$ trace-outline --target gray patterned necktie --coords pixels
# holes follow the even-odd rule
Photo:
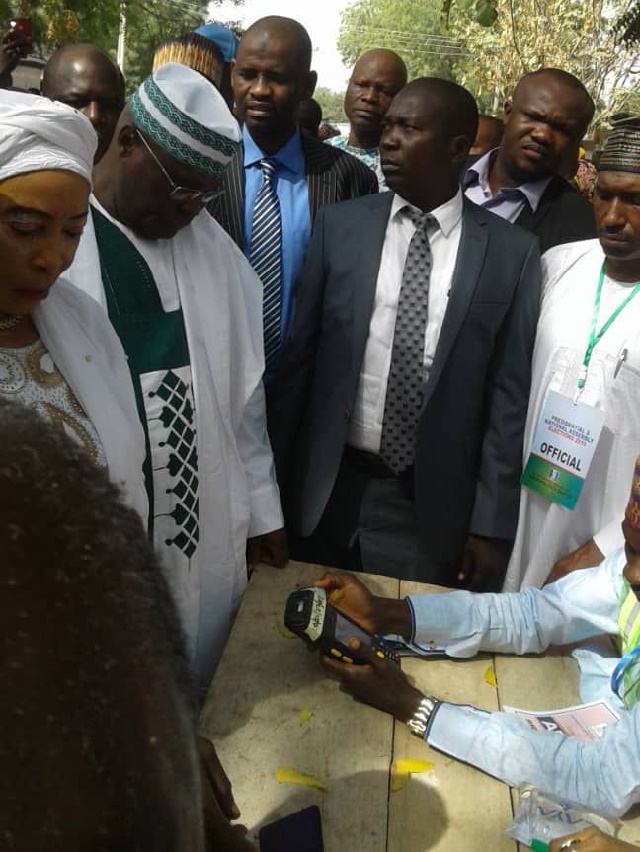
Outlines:
[[[406,208],[405,213],[410,217],[416,228],[409,245],[404,268],[399,296],[381,435],[380,456],[391,469],[398,475],[407,470],[414,462],[416,429],[424,395],[424,354],[432,255],[427,230],[428,226],[437,222],[432,215]]]
[[[263,319],[265,362],[266,374],[271,373],[279,356],[280,344],[281,299],[282,275],[282,259],[281,255],[282,243],[280,206],[275,185],[275,176],[278,164],[275,158],[265,158],[260,161],[262,172],[262,183],[255,199],[253,213],[249,261],[263,283]]]

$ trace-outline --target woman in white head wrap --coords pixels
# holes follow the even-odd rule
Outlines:
[[[88,297],[60,277],[71,264],[87,219],[92,167],[97,138],[89,121],[80,112],[38,96],[0,90],[0,396],[30,406],[78,440],[97,464],[108,468],[112,480],[121,486],[124,498],[148,519],[142,469],[146,449],[126,360],[118,339],[103,311]]]

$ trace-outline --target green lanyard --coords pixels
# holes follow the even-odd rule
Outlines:
[[[600,307],[601,294],[605,272],[605,265],[606,261],[603,261],[596,293],[589,340],[585,353],[582,366],[578,380],[578,387],[581,391],[585,387],[590,362],[594,348],[627,305],[635,296],[640,289],[640,282],[635,285],[629,294],[613,312],[597,333],[596,329]]]

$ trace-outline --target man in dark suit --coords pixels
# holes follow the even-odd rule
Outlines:
[[[524,75],[515,87],[511,101],[505,105],[505,129],[500,146],[481,157],[467,169],[463,181],[466,196],[475,203],[535,234],[539,240],[541,253],[556,245],[597,237],[592,207],[560,174],[568,156],[576,151],[594,114],[594,103],[584,86],[576,77],[562,70],[546,68]]]
[[[371,171],[356,159],[300,132],[295,122],[300,102],[312,96],[317,76],[310,68],[312,47],[307,32],[299,23],[288,18],[273,16],[258,20],[243,34],[232,68],[232,82],[238,119],[243,126],[243,147],[230,163],[223,181],[224,192],[208,209],[244,252],[263,282],[265,293],[265,381],[269,383],[277,371],[281,342],[287,337],[293,313],[293,288],[302,268],[313,221],[319,206],[377,192],[377,179]]]
[[[396,96],[386,116],[381,142],[382,167],[392,192],[330,206],[319,212],[300,284],[294,323],[272,397],[271,432],[289,529],[303,537],[298,555],[331,565],[479,589],[499,588],[516,528],[523,435],[530,381],[530,362],[537,317],[540,282],[539,252],[534,237],[463,200],[457,178],[477,129],[477,108],[471,95],[459,85],[432,77],[412,81]]]

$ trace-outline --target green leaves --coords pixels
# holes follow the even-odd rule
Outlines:
[[[492,26],[497,21],[498,13],[497,4],[496,0],[479,0],[475,4],[475,16],[476,20],[481,26],[488,27]]]
[[[120,14],[120,0],[28,0],[0,0],[0,22],[6,25],[14,13],[33,16],[34,42],[46,56],[51,50],[68,41],[84,41],[92,43],[115,55],[118,37]],[[160,42],[203,23],[207,15],[208,0],[126,0],[127,26],[125,74],[129,91],[150,71],[155,48]],[[240,6],[244,0],[233,0]],[[222,0],[214,0],[216,6]]]

